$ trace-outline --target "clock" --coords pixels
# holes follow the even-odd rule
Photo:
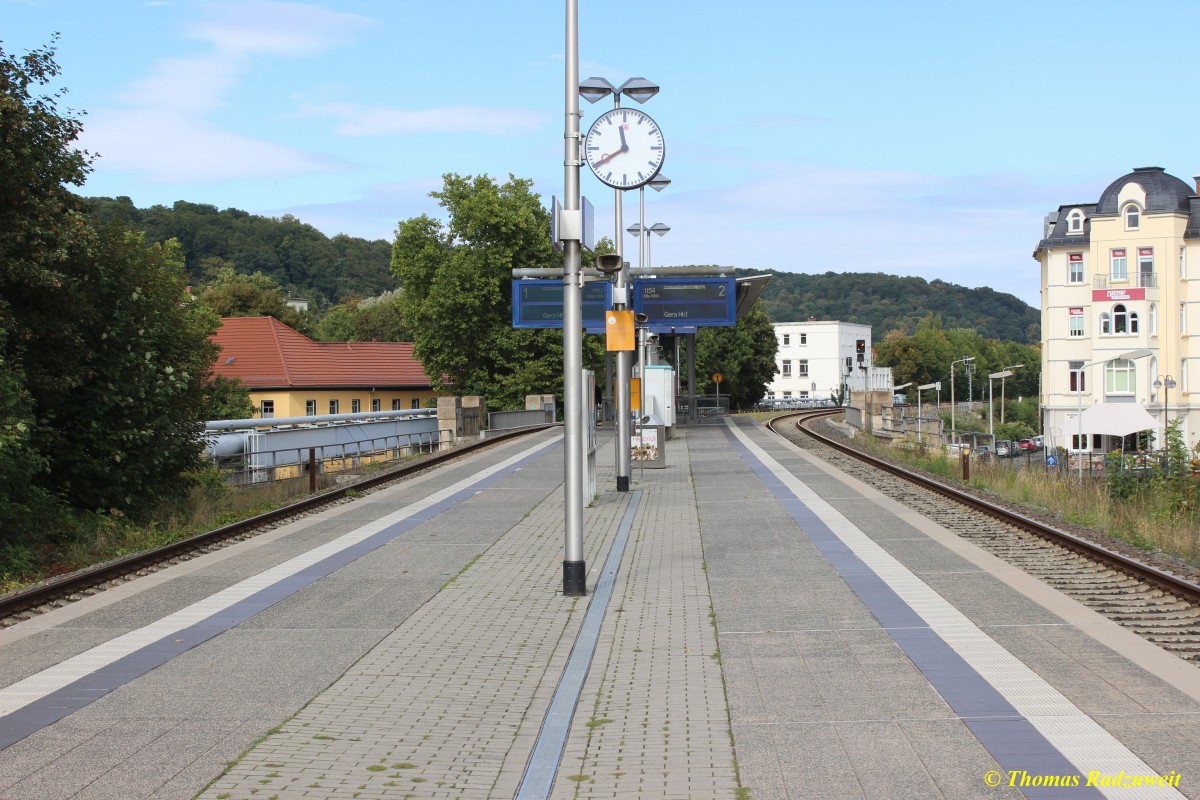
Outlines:
[[[622,190],[638,188],[644,185],[657,175],[662,166],[665,154],[664,140],[660,129],[653,119],[643,112],[632,108],[617,108],[603,114],[593,123],[584,140],[584,153],[588,164],[598,179],[606,185]]]

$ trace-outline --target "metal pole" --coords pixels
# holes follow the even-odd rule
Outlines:
[[[617,351],[616,363],[617,404],[616,415],[616,491],[625,492],[630,491],[631,461],[631,427],[630,423],[631,401],[631,377],[633,362],[632,351]],[[629,269],[623,257],[623,191],[614,188],[615,222],[615,240],[616,254],[621,257],[621,268],[616,277],[615,289],[620,293],[629,289]],[[614,108],[620,108],[620,94],[615,94]],[[625,309],[629,305],[613,303],[615,309]]]
[[[563,324],[564,346],[564,426],[565,430],[564,491],[565,508],[564,529],[563,596],[586,596],[586,568],[583,546],[583,510],[584,452],[582,405],[583,384],[582,363],[582,285],[581,240],[564,239],[564,293]],[[578,0],[566,0],[566,65],[565,86],[566,126],[564,152],[565,211],[579,214],[581,208],[580,185],[581,150],[578,96]]]
[[[993,389],[994,383],[993,379],[989,378],[989,434],[991,435],[993,442],[993,446],[995,441],[994,430],[993,396]]]
[[[951,439],[954,440],[956,429],[955,405],[954,386],[954,366],[955,362],[952,361],[950,375],[951,410],[952,424],[952,434]]]

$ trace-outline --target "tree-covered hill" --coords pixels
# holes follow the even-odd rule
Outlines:
[[[398,288],[390,269],[391,243],[382,239],[372,241],[340,234],[331,238],[288,214],[281,218],[258,216],[233,208],[218,210],[215,206],[178,201],[171,207],[156,205],[144,210],[136,208],[129,197],[87,199],[94,216],[101,225],[111,222],[143,232],[150,244],[176,238],[183,248],[186,270],[193,283],[199,284],[228,266],[243,274],[263,273],[286,290],[314,301],[321,308],[353,295],[368,297]]]
[[[919,321],[931,314],[940,315],[944,328],[974,328],[984,339],[996,339],[1033,344],[1040,340],[1040,312],[1016,297],[987,288],[974,289],[937,280],[931,282],[915,277],[901,277],[879,273],[827,273],[814,275],[768,270],[737,270],[738,275],[770,273],[773,277],[760,298],[772,322],[803,321],[813,317],[819,320],[834,320],[872,325],[877,340],[889,331],[898,330],[913,335]]]

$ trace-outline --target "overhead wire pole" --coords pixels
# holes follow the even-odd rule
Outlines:
[[[563,596],[586,596],[586,567],[583,549],[583,502],[584,454],[582,400],[583,387],[582,360],[582,220],[580,182],[581,152],[578,92],[578,0],[566,0],[566,53],[564,163],[564,213],[570,223],[563,238],[564,266],[563,286],[564,386],[564,417],[565,439],[564,468],[564,535]]]

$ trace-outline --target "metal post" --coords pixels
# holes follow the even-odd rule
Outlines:
[[[584,442],[582,426],[582,289],[581,240],[564,239],[563,318],[564,356],[564,426],[565,430],[564,489],[565,510],[564,531],[563,596],[586,596],[586,568],[583,546],[583,514]],[[566,129],[564,137],[564,210],[580,214],[581,204],[580,182],[581,150],[578,97],[578,0],[566,0],[566,70],[565,83]]]
[[[989,433],[993,439],[993,447],[995,443],[994,424],[993,399],[993,380],[989,377]]]
[[[698,415],[696,407],[695,385],[696,381],[696,333],[687,334],[688,338],[687,348],[688,356],[688,381],[689,403],[689,423],[695,423],[698,419]]]
[[[632,434],[630,421],[631,403],[631,377],[633,362],[632,351],[617,351],[616,363],[617,402],[616,417],[616,491],[625,492],[630,491],[631,461],[631,442]],[[616,277],[615,288],[618,292],[629,291],[629,269],[623,257],[623,190],[614,189],[615,221],[615,240],[616,254],[621,257],[621,268]],[[615,93],[614,108],[620,108],[620,93]],[[614,309],[626,309],[628,304],[614,304]]]

